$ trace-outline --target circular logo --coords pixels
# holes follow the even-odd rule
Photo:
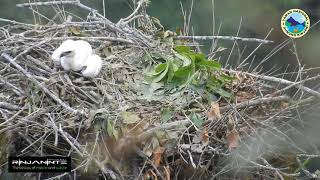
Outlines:
[[[294,38],[298,38],[304,36],[308,31],[310,27],[310,20],[308,16],[303,10],[297,9],[290,9],[282,16],[281,21],[281,26],[284,33],[288,36]]]

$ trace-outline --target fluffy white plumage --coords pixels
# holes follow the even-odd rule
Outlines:
[[[75,71],[79,71],[84,68],[85,65],[86,67],[86,61],[88,57],[92,54],[92,48],[90,44],[88,42],[81,40],[73,41],[75,40],[66,40],[53,52],[52,57],[54,63],[62,66],[64,70],[68,71],[71,70]]]
[[[100,57],[97,55],[93,54],[89,56],[86,61],[86,66],[84,70],[80,72],[82,73],[81,74],[85,77],[90,77],[92,78],[98,75],[102,67],[102,61]]]

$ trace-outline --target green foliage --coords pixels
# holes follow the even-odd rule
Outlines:
[[[174,113],[172,109],[168,108],[163,108],[161,111],[161,121],[164,123],[168,122],[173,116],[173,112]]]
[[[194,112],[193,111],[190,115],[189,119],[190,117],[190,119],[194,124],[197,128],[202,128],[204,121],[204,119],[199,115]]]
[[[107,132],[110,137],[115,137],[113,138],[118,139],[119,137],[119,131],[113,126],[115,126],[114,121],[112,121],[108,120],[107,123],[106,128]]]
[[[231,76],[223,74],[221,71],[221,65],[216,61],[212,60],[208,60],[204,54],[200,53],[193,52],[190,47],[184,46],[178,46],[173,49],[173,56],[162,56],[155,59],[163,61],[165,62],[158,64],[154,67],[152,71],[147,74],[148,79],[153,83],[164,82],[168,90],[175,88],[181,89],[186,87],[190,85],[198,87],[204,87],[208,92],[213,93],[217,93],[223,97],[230,98],[232,94],[224,90],[224,86],[228,83],[231,83],[233,79]],[[151,57],[155,57],[152,54]]]

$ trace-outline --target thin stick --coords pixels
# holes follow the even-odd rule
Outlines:
[[[103,6],[103,16],[106,17],[106,11],[105,0],[102,0]]]
[[[225,64],[226,64],[227,67],[229,63],[229,60],[233,52],[234,48],[236,44],[236,41],[234,41],[232,48],[231,47],[230,53]],[[241,16],[238,28],[236,35],[237,38],[238,36],[239,35],[242,24],[242,18]]]
[[[131,20],[138,12],[139,10],[146,1],[144,0],[140,0],[137,4],[137,6],[133,12],[134,13],[130,14],[128,17],[118,20],[120,21],[116,24],[128,24]]]
[[[243,63],[245,63],[258,49],[262,46],[263,42],[260,42],[260,43],[248,56],[244,59],[242,63],[240,63],[239,67],[241,67]],[[273,30],[272,28],[265,37],[264,40],[266,40]]]
[[[59,5],[63,5],[68,4],[75,5],[81,8],[89,11],[93,13],[94,17],[97,13],[97,10],[89,7],[83,4],[78,0],[74,0],[76,1],[54,1],[42,2],[26,3],[16,4],[17,7],[23,7],[38,6],[42,6]]]
[[[63,130],[61,125],[59,122],[59,129],[58,130],[60,133],[72,148],[82,157],[84,156],[82,152],[80,152],[80,151],[74,144],[74,142],[73,144],[69,138],[68,138],[66,134]]]

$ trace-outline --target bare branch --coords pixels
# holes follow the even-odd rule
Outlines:
[[[236,109],[247,108],[245,107],[255,106],[261,104],[269,103],[273,102],[282,101],[289,101],[290,99],[290,97],[288,96],[280,96],[278,97],[264,97],[252,100],[250,100],[233,105],[230,105],[222,107],[220,109],[221,112],[224,112],[234,108]]]
[[[216,39],[227,40],[235,41],[236,40],[250,42],[254,42],[265,43],[265,44],[269,43],[273,43],[273,41],[260,39],[254,38],[246,38],[231,36],[178,36],[174,38],[176,39],[185,40],[183,39],[190,40],[212,40]]]
[[[23,7],[38,6],[45,6],[56,5],[60,5],[71,4],[76,5],[80,2],[76,0],[72,1],[56,1],[40,2],[26,3],[16,4],[17,7]]]

